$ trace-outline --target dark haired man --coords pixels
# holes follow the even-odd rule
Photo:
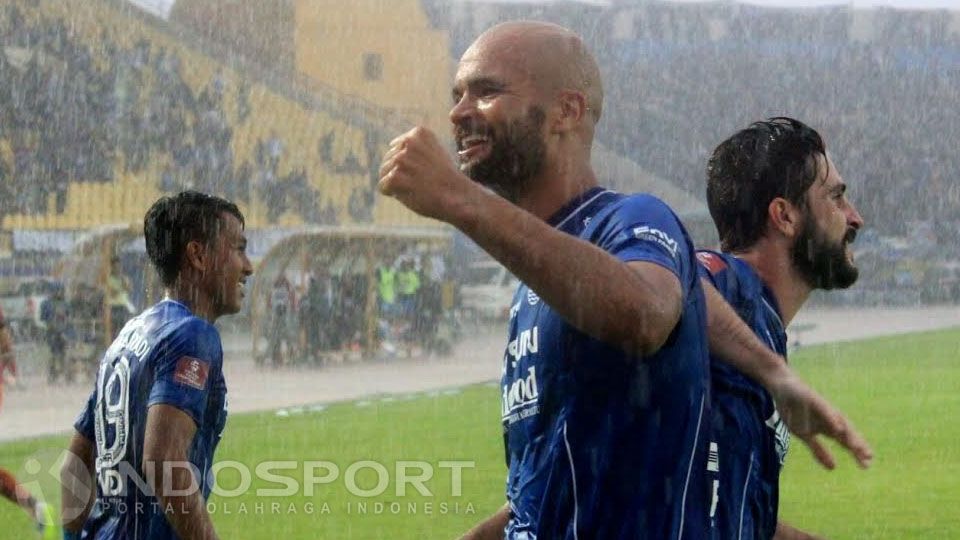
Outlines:
[[[697,254],[705,274],[744,320],[770,348],[785,357],[788,349],[785,329],[814,289],[846,288],[853,284],[858,275],[849,246],[864,222],[845,194],[846,187],[817,132],[795,119],[780,117],[755,123],[718,145],[707,167],[707,204],[718,230],[722,252],[702,251]],[[779,475],[790,439],[769,392],[726,362],[711,358],[711,381],[713,393],[713,439],[717,446],[712,469],[718,476],[714,539],[797,540],[817,538],[777,520]]]
[[[483,33],[465,52],[457,70],[450,116],[459,151],[459,171],[432,132],[420,126],[394,139],[381,167],[379,189],[420,214],[453,224],[509,269],[523,283],[514,297],[502,375],[502,419],[508,466],[507,505],[468,534],[468,538],[553,539],[601,538],[702,539],[709,535],[709,504],[706,484],[709,356],[706,345],[777,391],[790,422],[826,465],[832,461],[815,437],[820,433],[836,437],[865,463],[870,449],[841,415],[802,382],[779,357],[766,348],[711,287],[702,287],[692,244],[677,216],[661,201],[650,195],[624,195],[600,188],[590,162],[594,129],[601,116],[603,95],[598,66],[576,33],[548,23],[520,21],[500,24]]]
[[[70,444],[68,459],[61,473],[63,497],[62,517],[67,538],[126,539],[217,539],[204,503],[210,487],[207,476],[226,420],[226,388],[222,370],[222,348],[219,334],[213,324],[220,316],[240,311],[245,281],[253,272],[245,252],[244,217],[233,203],[214,196],[190,191],[159,199],[145,215],[144,230],[147,253],[165,288],[166,298],[126,323],[101,361],[95,389],[75,425],[76,432]],[[96,477],[96,498],[90,484]]]

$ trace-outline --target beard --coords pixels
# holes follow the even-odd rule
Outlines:
[[[813,288],[827,290],[848,288],[856,282],[859,273],[857,268],[848,260],[846,252],[847,245],[853,242],[856,236],[856,229],[849,229],[843,239],[835,243],[830,241],[808,216],[793,249],[792,256],[794,265],[799,271],[804,280]]]
[[[545,160],[546,148],[541,132],[546,116],[542,107],[532,106],[526,116],[510,122],[502,134],[491,134],[492,143],[489,155],[477,163],[461,165],[461,171],[475,181],[489,188],[509,201],[516,203],[531,183],[533,178],[541,172]]]

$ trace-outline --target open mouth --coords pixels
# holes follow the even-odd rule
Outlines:
[[[491,145],[491,137],[486,134],[471,134],[458,138],[458,156],[460,161],[464,163],[476,160],[489,152]]]

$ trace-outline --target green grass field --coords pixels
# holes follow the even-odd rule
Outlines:
[[[463,390],[332,405],[319,410],[290,411],[286,417],[272,412],[231,417],[217,459],[237,461],[254,469],[260,462],[292,460],[302,463],[293,470],[279,472],[303,485],[304,461],[335,462],[340,475],[334,482],[317,485],[312,496],[256,496],[257,488],[283,488],[281,483],[256,480],[238,497],[221,495],[210,498],[218,530],[225,539],[359,539],[452,538],[503,503],[504,464],[499,423],[499,397],[495,386],[477,385]],[[870,471],[860,471],[845,455],[834,473],[819,470],[801,443],[793,443],[782,486],[782,515],[786,520],[834,539],[960,539],[960,366],[960,329],[805,349],[791,356],[795,367],[854,420],[871,442],[877,456]],[[0,465],[39,482],[44,491],[52,491],[52,482],[41,472],[31,477],[24,465],[31,455],[49,456],[66,442],[61,436],[0,445]],[[0,503],[0,539],[34,539],[28,519],[12,505]],[[429,493],[420,495],[411,483],[398,481],[396,463],[410,475],[423,473],[421,466],[404,465],[404,461],[423,463],[435,473],[421,484]],[[460,469],[462,495],[453,495],[452,468],[441,461],[471,461],[474,466]],[[228,466],[216,477],[226,492],[241,486],[241,475]],[[364,460],[384,464],[388,484],[382,486],[377,472]],[[359,473],[349,472],[350,463],[359,463]],[[401,485],[407,488],[405,495],[396,494]]]

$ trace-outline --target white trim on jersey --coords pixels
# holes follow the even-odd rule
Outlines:
[[[680,540],[683,536],[684,525],[685,519],[686,499],[692,472],[693,465],[700,433],[705,405],[705,395],[702,396],[696,429],[696,433],[689,459],[688,470],[683,491],[681,506],[681,519],[677,539]]]
[[[584,202],[559,223],[554,227],[559,229],[568,221],[575,216],[584,208],[595,200],[599,197],[605,194],[610,193],[616,193],[611,190],[604,190]]]
[[[574,504],[574,523],[573,525],[574,539],[579,540],[578,531],[578,496],[575,467],[571,450],[567,435],[567,424],[565,420],[564,424],[563,433],[564,441],[570,466],[573,490]]]
[[[783,322],[780,316],[777,312],[768,302],[762,295],[761,300],[770,312],[775,316],[781,327],[781,329],[785,327]]]
[[[744,483],[741,501],[741,506],[738,530],[738,540],[742,540],[743,530],[743,521],[745,506],[745,500],[747,492],[747,488],[749,484],[752,471],[753,460],[754,456],[753,452],[750,453],[750,461]]]

